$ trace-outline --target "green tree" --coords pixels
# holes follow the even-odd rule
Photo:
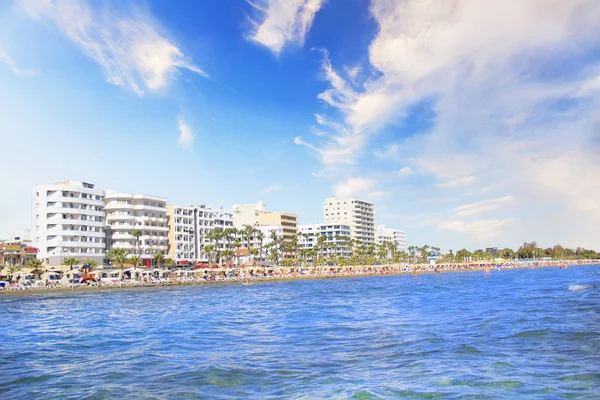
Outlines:
[[[80,260],[74,257],[68,257],[63,260],[63,265],[68,266],[70,271],[74,269],[72,268],[80,263]]]
[[[83,260],[83,265],[88,265],[92,271],[94,269],[98,266],[98,262],[97,261],[93,259],[88,258]]]
[[[123,275],[124,264],[128,262],[128,257],[129,255],[126,249],[120,248],[113,248],[107,254],[112,263],[117,266],[120,270],[120,277],[122,281]]]
[[[162,253],[156,252],[153,257],[152,260],[154,264],[155,268],[160,268],[165,259],[164,255]]]
[[[208,262],[209,266],[212,266],[212,255],[213,255],[215,250],[215,246],[211,244],[210,244],[203,246],[203,251],[207,254],[208,258]]]
[[[28,262],[27,267],[32,269],[31,271],[34,275],[36,280],[41,278],[40,277],[41,273],[43,272],[42,267],[44,265],[43,261],[36,258],[33,258]]]
[[[137,229],[133,229],[131,234],[133,235],[136,241],[136,246],[137,256],[140,257],[140,238],[142,235],[142,230],[135,228]]]

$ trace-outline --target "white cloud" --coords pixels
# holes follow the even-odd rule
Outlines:
[[[443,182],[436,184],[437,187],[446,189],[453,188],[462,187],[470,185],[476,182],[476,178],[472,176],[466,176],[468,177],[463,177]]]
[[[511,196],[505,196],[500,198],[481,201],[460,206],[456,207],[451,210],[455,215],[457,217],[462,217],[470,215],[483,213],[491,211],[497,209],[501,206],[512,201],[514,198]]]
[[[316,15],[325,0],[264,0],[259,3],[247,2],[250,4],[262,14],[262,22],[254,22],[254,28],[248,38],[266,47],[277,54],[281,52],[287,43],[292,42],[302,45]]]
[[[282,191],[283,190],[283,186],[279,184],[278,184],[267,187],[260,192],[262,194],[264,194],[278,191]]]
[[[0,45],[0,61],[7,65],[10,70],[15,74],[21,76],[32,76],[37,74],[39,72],[35,71],[21,68],[8,54]]]
[[[476,243],[485,243],[490,240],[495,239],[502,235],[505,226],[513,221],[510,219],[486,219],[467,222],[461,220],[445,221],[438,223],[438,229],[456,232],[470,236]]]
[[[407,176],[413,173],[413,170],[409,167],[403,167],[398,171],[398,175],[403,176]]]
[[[567,213],[572,220],[581,221],[576,238],[600,237],[600,186],[600,141],[598,136],[600,97],[600,63],[593,54],[600,35],[600,2],[593,0],[551,1],[542,0],[486,2],[484,8],[479,0],[459,0],[441,3],[436,0],[371,0],[371,12],[380,29],[369,47],[369,63],[374,72],[360,88],[352,85],[352,76],[342,79],[325,54],[322,69],[330,87],[317,97],[341,113],[343,130],[338,129],[312,145],[325,168],[331,168],[337,164],[353,165],[356,170],[366,147],[384,125],[402,121],[414,105],[431,102],[430,109],[435,115],[427,132],[417,132],[400,145],[399,157],[407,158],[400,177],[410,172],[430,176],[440,183],[435,187],[424,188],[429,196],[436,196],[435,191],[478,183],[495,183],[490,195],[499,196],[508,190],[519,193],[519,203],[514,205],[520,217],[509,228],[526,231],[528,226],[536,226],[543,216],[527,211],[541,207]],[[478,228],[472,222],[457,221],[452,227],[463,226]],[[559,232],[543,232],[547,236],[564,237],[566,229]]]
[[[178,143],[181,148],[185,150],[190,149],[193,145],[195,138],[189,125],[184,122],[182,118],[178,118],[178,128],[180,132],[178,139]]]
[[[368,196],[372,188],[375,184],[375,180],[364,178],[350,178],[346,180],[338,183],[332,188],[336,197],[353,197]]]
[[[397,158],[400,147],[398,144],[389,144],[384,150],[374,151],[373,153],[377,158],[387,160],[392,160],[396,158]]]
[[[95,61],[103,68],[108,82],[125,88],[142,96],[146,91],[158,91],[166,87],[170,76],[177,70],[185,69],[207,77],[206,73],[192,63],[175,43],[161,34],[164,30],[147,15],[136,13],[118,15],[114,10],[95,8],[89,3],[83,0],[20,0],[21,7],[32,17],[39,20],[51,20],[63,34],[80,48],[82,52]]]

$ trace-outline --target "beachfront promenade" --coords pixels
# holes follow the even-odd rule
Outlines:
[[[103,278],[95,282],[81,283],[73,283],[66,281],[5,282],[4,286],[0,288],[0,294],[15,294],[32,292],[83,291],[126,288],[163,287],[182,285],[196,285],[226,283],[240,283],[247,284],[255,282],[278,281],[310,279],[321,279],[368,276],[388,276],[410,274],[416,277],[420,274],[485,271],[490,269],[501,270],[524,268],[566,268],[581,265],[600,265],[600,260],[554,260],[544,261],[481,262],[437,264],[407,264],[364,266],[352,266],[276,267],[263,267],[198,269],[176,274],[166,270],[152,275],[149,271],[139,279]]]

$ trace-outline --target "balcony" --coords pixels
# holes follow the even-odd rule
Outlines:
[[[131,210],[134,208],[133,204],[124,202],[113,201],[109,201],[104,207],[105,211],[114,210]]]

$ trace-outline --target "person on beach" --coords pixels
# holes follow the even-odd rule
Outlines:
[[[418,272],[416,266],[413,270],[413,276],[416,280],[418,277]]]
[[[490,277],[490,269],[489,265],[485,265],[484,268],[484,277]]]

